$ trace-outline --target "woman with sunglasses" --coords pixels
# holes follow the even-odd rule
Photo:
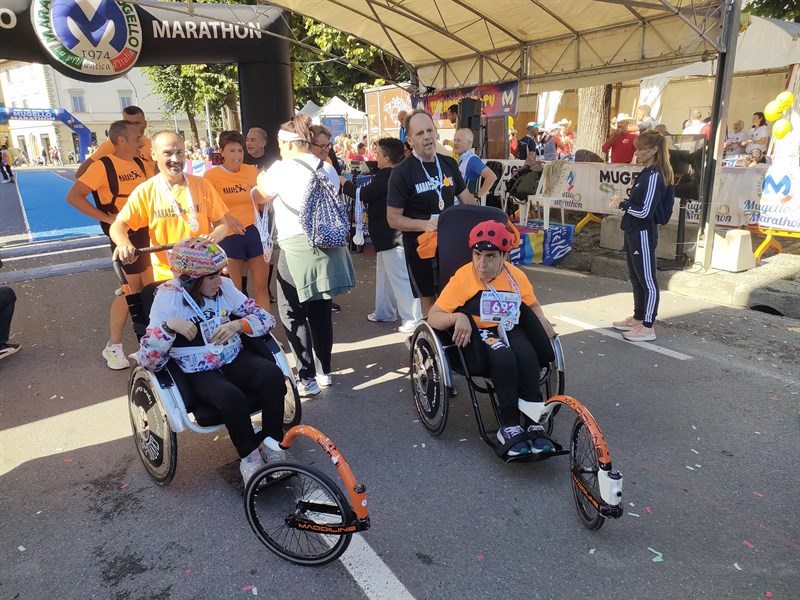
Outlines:
[[[283,439],[283,407],[286,388],[283,373],[276,364],[245,349],[240,334],[256,337],[264,335],[275,327],[275,318],[236,289],[230,279],[221,276],[220,272],[228,262],[224,250],[211,240],[194,237],[180,242],[171,251],[170,264],[173,278],[159,286],[150,313],[150,320],[138,353],[139,363],[148,371],[159,371],[172,358],[184,374],[194,397],[218,410],[241,459],[240,469],[245,483],[267,461],[284,460],[285,454],[268,437],[278,443]],[[251,423],[251,413],[261,408],[263,430],[256,432]],[[255,406],[252,398],[259,398]]]

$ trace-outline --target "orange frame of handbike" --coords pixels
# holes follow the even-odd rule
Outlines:
[[[547,400],[544,404],[562,404],[571,408],[582,421],[589,432],[596,452],[598,461],[601,467],[605,469],[611,468],[611,457],[601,431],[596,421],[589,410],[575,398],[564,395],[556,395]]]
[[[315,442],[326,452],[337,469],[347,491],[355,514],[358,519],[363,520],[368,517],[368,510],[365,486],[359,484],[347,462],[333,442],[319,430],[309,425],[298,425],[289,429],[280,445],[285,449],[289,448],[297,436],[304,436]]]

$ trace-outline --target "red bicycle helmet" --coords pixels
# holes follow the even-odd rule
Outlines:
[[[504,224],[491,220],[487,220],[476,225],[471,231],[469,237],[469,244],[470,248],[481,250],[496,250],[504,252],[509,252],[513,246],[513,235]]]

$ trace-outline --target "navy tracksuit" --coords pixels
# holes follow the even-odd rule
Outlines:
[[[653,219],[654,208],[662,199],[668,188],[661,173],[651,165],[640,172],[630,192],[629,200],[621,203],[620,207],[624,212],[621,223],[621,228],[624,233],[624,246],[630,278],[633,287],[634,303],[634,318],[643,322],[645,327],[652,327],[657,315],[660,296],[656,272],[656,248],[658,241],[658,226]]]

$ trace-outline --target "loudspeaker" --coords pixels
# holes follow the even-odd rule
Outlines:
[[[467,128],[472,130],[476,144],[478,143],[481,123],[480,121],[482,101],[471,98],[462,98],[459,102],[458,129]]]

